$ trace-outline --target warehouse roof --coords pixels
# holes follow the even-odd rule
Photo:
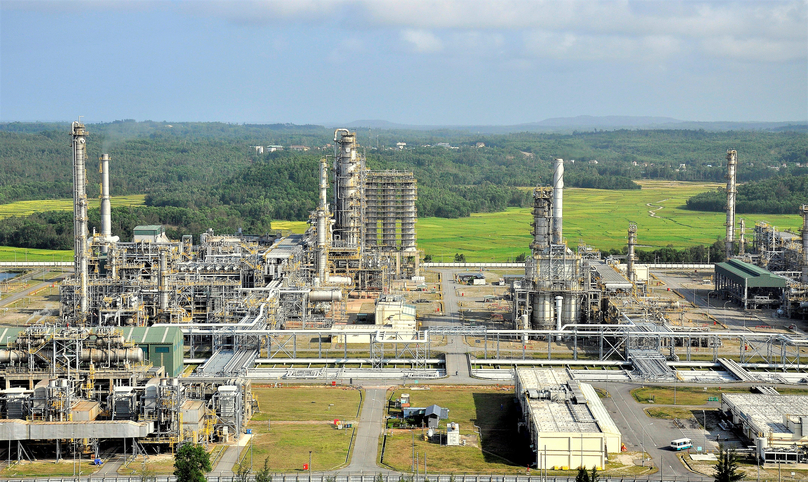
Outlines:
[[[800,395],[776,395],[733,393],[722,393],[722,400],[727,404],[733,406],[738,412],[742,413],[744,418],[757,433],[767,435],[773,433],[787,433],[791,432],[784,422],[784,415],[799,416],[808,416],[808,396]]]
[[[163,230],[162,225],[142,225],[134,227],[134,234],[148,234],[157,235],[162,234]]]
[[[768,271],[755,265],[735,259],[732,259],[726,262],[715,264],[715,272],[717,276],[720,275],[733,280],[738,283],[745,283],[746,286],[752,288],[785,288],[787,281],[784,277],[775,275]]]
[[[580,383],[571,379],[566,371],[540,368],[519,368],[517,374],[521,388],[532,393],[524,399],[531,413],[531,418],[538,432],[575,433],[602,433],[619,434],[619,431],[591,385]]]

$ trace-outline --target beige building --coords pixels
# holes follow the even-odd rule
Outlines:
[[[517,368],[516,373],[516,395],[520,403],[524,427],[529,433],[531,447],[535,456],[534,463],[537,468],[573,469],[583,466],[590,469],[595,466],[600,469],[605,467],[608,454],[620,452],[622,442],[620,433],[592,386],[570,378],[565,369]]]

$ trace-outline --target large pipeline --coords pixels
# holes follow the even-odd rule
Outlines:
[[[143,362],[144,356],[143,351],[139,348],[97,349],[93,348],[81,349],[80,356],[81,361],[87,362],[91,361],[95,363],[106,362],[122,362],[139,363]]]
[[[734,150],[727,150],[727,198],[726,227],[726,235],[725,254],[727,261],[733,256],[734,252],[733,248],[734,240],[735,213],[736,195],[737,194],[736,185],[737,152]]]
[[[553,187],[553,244],[562,244],[563,234],[562,218],[563,208],[563,186],[564,188],[563,176],[564,172],[563,159],[556,158],[554,162]]]

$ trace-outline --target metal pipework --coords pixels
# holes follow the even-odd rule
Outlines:
[[[808,283],[808,205],[804,204],[800,206],[800,213],[803,219],[802,233],[802,246],[803,250],[802,255],[802,283],[804,284]]]
[[[80,350],[80,361],[87,362],[91,361],[95,363],[104,362],[120,362],[141,363],[144,358],[143,351],[139,348],[98,349],[94,348]]]
[[[628,241],[627,264],[627,272],[629,280],[635,284],[634,262],[637,231],[637,225],[630,222],[628,230]]]
[[[86,320],[88,311],[88,275],[87,252],[87,237],[88,233],[87,224],[86,171],[86,133],[84,124],[77,122],[72,122],[72,129],[73,172],[74,198],[74,266],[75,272],[79,279],[80,286],[78,295],[80,300],[79,305],[78,322],[82,323]]]
[[[735,215],[736,193],[737,195],[736,186],[737,152],[734,150],[727,150],[727,197],[726,228],[726,253],[725,255],[727,260],[731,258],[733,254]]]
[[[166,255],[165,251],[161,251],[159,257],[158,289],[159,293],[159,309],[163,312],[167,311],[169,307],[169,291],[167,287],[168,281],[168,273]]]
[[[553,234],[552,239],[553,244],[562,244],[563,234],[562,220],[563,204],[563,186],[564,188],[563,176],[564,172],[563,159],[557,158],[554,162],[553,187]]]
[[[562,312],[563,296],[555,296],[556,319],[556,330],[559,331],[562,329]]]

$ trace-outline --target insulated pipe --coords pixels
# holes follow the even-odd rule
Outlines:
[[[556,318],[556,330],[559,331],[562,329],[562,310],[563,296],[555,296]]]
[[[725,256],[728,261],[733,254],[735,215],[736,187],[737,152],[734,150],[727,150],[727,197],[726,228],[726,242],[725,246],[726,250]]]
[[[87,317],[88,309],[88,276],[87,253],[87,237],[88,233],[87,224],[86,171],[86,133],[84,124],[77,122],[72,122],[72,129],[73,172],[74,196],[74,268],[79,280],[79,311],[77,321],[83,324]]]
[[[12,350],[0,349],[0,363],[10,363],[22,361],[26,358],[26,352],[21,350]]]
[[[144,357],[143,351],[139,348],[100,349],[91,348],[80,350],[80,357],[81,361],[87,362],[91,361],[96,363],[105,361],[116,362],[122,362],[126,361],[130,362],[139,363],[143,361]]]
[[[553,244],[562,244],[563,234],[562,222],[563,202],[563,186],[564,188],[563,176],[564,172],[563,159],[557,158],[554,162],[553,187]]]

